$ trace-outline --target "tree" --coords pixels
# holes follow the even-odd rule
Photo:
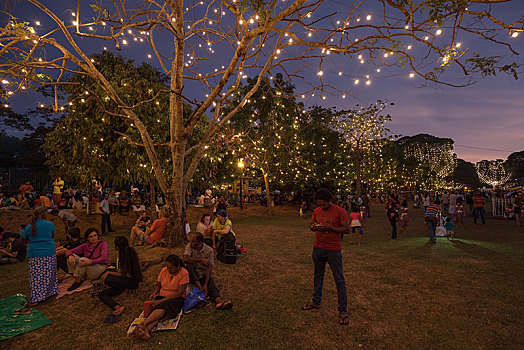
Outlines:
[[[61,2],[53,9],[36,0],[26,0],[23,4],[35,6],[45,17],[46,25],[35,29],[9,9],[1,29],[0,70],[2,86],[1,93],[5,96],[36,86],[50,86],[57,91],[60,84],[67,84],[64,75],[69,72],[84,75],[95,81],[103,92],[99,99],[109,98],[120,111],[107,113],[108,117],[129,119],[140,139],[126,138],[130,145],[143,147],[160,188],[166,197],[172,229],[168,231],[170,244],[182,245],[185,241],[183,215],[186,189],[198,168],[206,148],[224,125],[242,108],[257,90],[262,80],[279,71],[285,73],[289,79],[303,79],[310,92],[318,88],[321,95],[344,91],[324,78],[322,68],[328,54],[359,56],[361,61],[389,66],[407,67],[426,82],[441,82],[455,87],[472,83],[472,73],[491,75],[502,71],[516,74],[515,64],[504,60],[502,56],[485,57],[460,46],[458,40],[462,34],[477,35],[496,45],[501,45],[516,54],[507,39],[483,28],[501,29],[512,32],[522,29],[522,20],[507,24],[492,15],[491,5],[502,0],[443,1],[425,0],[418,3],[384,0],[380,2],[383,18],[365,13],[366,0],[348,6],[346,13],[332,13],[326,0],[265,1],[261,0],[228,0],[144,2],[111,2],[105,5],[95,0],[89,7],[83,2],[73,9],[61,8]],[[112,42],[118,51],[134,41],[148,43],[151,57],[155,57],[169,81],[169,87],[132,104],[126,101],[125,90],[105,75],[87,53],[89,40]],[[167,95],[166,140],[155,140],[143,119],[141,109],[154,103],[163,94]],[[234,103],[240,82],[247,72],[259,78],[240,103]],[[205,131],[194,147],[188,144],[197,125],[213,107],[214,112]],[[309,80],[301,70],[308,64],[319,65],[318,81]],[[216,49],[227,62],[222,66],[211,66],[210,60]],[[428,50],[418,60],[412,48],[414,42]],[[160,153],[165,146],[171,161],[162,164]],[[188,117],[184,116],[184,101],[191,104],[192,112]],[[54,110],[59,112],[61,100],[55,97]],[[442,27],[446,27],[447,40],[441,40]],[[456,81],[458,69],[466,81]],[[170,43],[168,48],[159,47],[159,43]],[[393,54],[394,62],[383,59]],[[228,113],[222,114],[223,107],[227,107]]]
[[[494,160],[484,160],[477,162],[476,167],[479,178],[482,182],[487,184],[495,188],[504,185],[511,177],[511,172],[505,169],[504,162],[502,159],[498,159]]]
[[[270,181],[275,183],[278,177],[283,175],[291,170],[289,166],[295,154],[295,145],[297,141],[297,121],[303,109],[302,104],[297,104],[293,94],[295,87],[287,81],[284,81],[281,74],[277,74],[272,85],[269,79],[264,80],[248,102],[231,120],[231,126],[236,130],[237,134],[244,134],[241,138],[242,142],[238,144],[238,155],[247,159],[243,164],[247,164],[261,171],[264,181],[268,213],[271,213]],[[240,87],[238,97],[240,99],[251,90],[257,79],[248,79],[247,84]]]
[[[504,165],[510,172],[511,170],[512,177],[516,182],[518,184],[524,184],[524,150],[519,152],[515,152],[509,155]]]
[[[413,157],[418,160],[420,169],[424,170],[423,176],[425,180],[423,184],[425,188],[441,188],[447,185],[451,177],[456,166],[456,155],[453,150],[454,141],[449,138],[441,138],[426,134],[419,134],[412,137],[404,137],[398,140],[397,144],[402,148],[406,157]]]
[[[457,165],[453,173],[453,182],[457,185],[466,186],[473,189],[479,188],[480,184],[479,178],[474,164],[461,159],[457,159]]]
[[[333,127],[337,130],[342,133],[344,138],[353,157],[355,170],[356,192],[359,196],[362,192],[362,178],[363,166],[373,167],[374,163],[371,161],[370,154],[376,151],[380,150],[389,137],[389,130],[385,127],[385,123],[392,120],[390,115],[382,115],[383,111],[388,104],[379,100],[377,103],[354,110],[350,110],[342,111],[338,113]],[[366,156],[369,161],[364,163]]]

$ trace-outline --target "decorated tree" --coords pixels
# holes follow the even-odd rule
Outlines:
[[[159,186],[167,200],[171,227],[168,237],[170,244],[183,244],[185,240],[183,216],[186,189],[198,168],[209,144],[222,128],[251,98],[263,80],[273,77],[276,72],[282,72],[292,81],[303,79],[304,96],[316,93],[323,98],[328,94],[340,95],[350,91],[329,78],[326,56],[340,55],[341,62],[360,62],[382,66],[386,69],[407,69],[406,75],[419,76],[422,82],[442,82],[456,87],[472,83],[473,72],[488,75],[503,71],[516,74],[515,64],[505,61],[501,55],[486,57],[461,45],[462,38],[476,35],[495,45],[501,45],[516,54],[510,42],[522,28],[522,19],[507,24],[491,13],[498,0],[446,1],[379,1],[381,16],[369,13],[369,1],[361,1],[333,12],[327,0],[268,1],[254,0],[238,0],[114,2],[77,2],[75,8],[67,8],[64,2],[54,2],[48,6],[37,0],[18,1],[16,8],[32,7],[41,12],[42,18],[26,18],[11,9],[7,9],[1,29],[0,70],[2,87],[1,94],[6,97],[35,86],[50,86],[57,91],[60,84],[67,84],[66,73],[75,73],[87,76],[98,84],[100,106],[107,97],[119,112],[106,113],[108,118],[127,119],[137,138],[125,138],[129,145],[143,147]],[[126,97],[126,90],[106,76],[92,60],[88,42],[98,41],[120,50],[133,43],[148,45],[144,53],[149,60],[155,58],[167,78],[169,87],[146,96],[140,101]],[[143,120],[142,111],[154,105],[162,95],[167,95],[166,138],[158,141]],[[241,81],[247,74],[259,77],[251,89],[238,104],[236,96]],[[210,119],[206,129],[193,147],[187,141],[194,138],[194,130],[205,115]],[[303,68],[317,66],[317,79],[309,79]],[[371,85],[372,75],[365,74],[353,80]],[[61,111],[63,101],[55,97],[53,110]],[[161,161],[165,146],[170,157],[169,163]],[[191,105],[192,112],[186,117],[184,101]],[[341,71],[339,75],[355,76]]]
[[[483,160],[476,163],[476,167],[477,171],[480,181],[489,185],[495,188],[504,185],[511,177],[511,172],[506,169],[504,165],[504,161],[501,159],[497,159],[495,160]]]
[[[517,184],[524,184],[524,150],[519,152],[515,152],[509,155],[505,163],[504,162],[505,168],[511,171],[512,177]]]
[[[274,80],[265,79],[246,105],[232,118],[231,125],[241,137],[242,142],[238,144],[237,153],[239,157],[243,157],[248,161],[244,163],[261,171],[264,182],[268,212],[271,213],[270,182],[278,183],[282,176],[291,171],[290,165],[293,158],[297,156],[295,149],[297,138],[298,119],[303,111],[303,104],[297,104],[293,95],[294,86],[287,81],[284,82],[282,74],[277,74]],[[238,97],[239,101],[251,90],[257,79],[248,79],[247,84],[240,87]]]
[[[352,154],[355,171],[356,191],[357,195],[362,194],[362,175],[364,166],[366,166],[368,174],[372,172],[372,170],[375,166],[375,157],[371,154],[379,152],[382,147],[389,138],[389,130],[385,127],[385,123],[391,120],[391,116],[381,114],[388,104],[379,100],[377,103],[354,110],[348,110],[339,112],[332,127],[342,133],[349,151]]]
[[[418,166],[424,171],[422,176],[425,178],[424,185],[425,189],[432,188],[440,188],[446,186],[451,178],[456,165],[456,161],[457,157],[453,148],[454,141],[449,138],[441,138],[425,134],[419,134],[412,137],[404,137],[398,140],[397,144],[403,149],[406,158],[413,157],[419,162]]]

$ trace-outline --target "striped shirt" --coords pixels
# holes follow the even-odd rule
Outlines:
[[[440,208],[437,204],[433,204],[429,206],[426,211],[424,217],[437,217],[437,215],[441,212]]]

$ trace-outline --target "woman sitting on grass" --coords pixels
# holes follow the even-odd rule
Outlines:
[[[73,272],[73,277],[75,278],[75,282],[66,290],[73,291],[79,287],[84,279],[91,280],[96,279],[106,270],[108,263],[108,247],[106,242],[99,239],[99,234],[97,228],[88,228],[84,235],[86,241],[87,242],[73,249],[68,250],[66,254],[69,273]]]
[[[116,265],[116,271],[107,271],[101,275],[97,283],[104,284],[109,287],[98,294],[99,299],[105,304],[109,306],[113,311],[104,321],[108,323],[115,323],[121,319],[121,315],[124,311],[125,307],[114,301],[113,297],[121,294],[128,289],[134,290],[138,288],[139,284],[143,279],[139,260],[136,252],[134,248],[130,247],[127,238],[122,236],[117,236],[114,241],[115,249],[118,253]]]
[[[176,254],[171,254],[166,259],[166,266],[161,271],[158,277],[154,292],[150,296],[151,303],[150,306],[152,311],[149,315],[142,323],[137,326],[135,334],[146,340],[150,338],[151,330],[163,319],[168,319],[175,318],[179,313],[183,307],[186,287],[189,282],[189,275],[187,270],[182,267],[182,261]]]

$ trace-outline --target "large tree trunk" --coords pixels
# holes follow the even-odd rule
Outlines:
[[[267,174],[263,168],[261,169],[263,174],[265,186],[266,196],[267,206],[268,214],[270,215],[272,214],[271,203],[271,198],[270,194],[269,183]]]

